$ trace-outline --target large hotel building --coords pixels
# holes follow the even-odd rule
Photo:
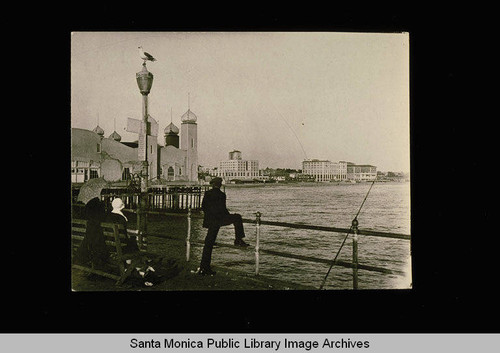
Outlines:
[[[217,170],[217,175],[226,181],[229,181],[234,179],[241,180],[251,180],[259,178],[259,164],[258,160],[243,160],[242,156],[240,151],[235,150],[229,153],[229,160],[221,161],[219,162],[219,166]]]
[[[332,162],[328,160],[309,159],[302,162],[302,173],[308,175],[313,176],[317,182],[332,181],[343,181],[347,180],[360,181],[366,181],[375,180],[377,175],[376,167],[369,165],[357,165],[353,163],[342,161],[336,162]]]

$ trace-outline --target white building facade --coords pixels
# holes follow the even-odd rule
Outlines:
[[[226,181],[235,180],[251,180],[259,178],[259,162],[256,160],[245,160],[241,159],[241,152],[236,150],[229,153],[229,160],[219,162],[219,166],[217,170],[217,176],[221,178]]]
[[[357,165],[352,163],[348,163],[347,168],[347,177],[349,180],[360,181],[374,181],[377,177],[377,170],[376,166],[368,165]]]
[[[309,160],[304,160],[302,163],[302,173],[308,175],[313,176],[316,182],[342,181],[347,179],[347,162],[341,161],[337,162],[333,162],[326,160],[311,159]]]

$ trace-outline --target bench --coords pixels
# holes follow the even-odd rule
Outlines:
[[[106,245],[110,251],[110,259],[104,268],[96,269],[93,263],[89,266],[85,266],[78,264],[72,264],[72,268],[95,274],[115,280],[117,285],[121,284],[128,278],[136,264],[144,253],[142,251],[137,253],[131,253],[123,254],[123,248],[126,247],[125,237],[125,228],[122,224],[118,224],[103,222],[101,226],[104,236]],[[72,219],[71,243],[72,245],[72,257],[84,238],[86,231],[87,221],[82,219]],[[128,233],[137,234],[138,231],[128,230]],[[130,260],[130,263],[126,263],[126,260]]]

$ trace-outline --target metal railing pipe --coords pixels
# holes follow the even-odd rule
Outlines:
[[[358,222],[356,218],[352,221],[353,238],[352,247],[352,254],[353,274],[353,289],[358,289]]]
[[[273,221],[261,220],[261,225],[266,225],[282,227],[298,229],[303,229],[323,231],[329,232],[340,233],[346,233],[351,230],[347,228],[342,228],[323,226],[319,226],[304,224],[281,222]],[[388,232],[384,232],[365,230],[358,230],[358,235],[373,236],[383,237],[388,238],[400,239],[411,240],[411,236],[407,234],[396,233]],[[243,223],[254,223],[256,220],[248,219],[243,218]]]
[[[260,212],[256,212],[256,221],[255,219],[256,227],[256,236],[255,255],[255,274],[259,276],[259,262],[260,252],[259,254],[260,246],[260,224],[261,214]]]

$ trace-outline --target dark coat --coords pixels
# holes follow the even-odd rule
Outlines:
[[[125,229],[126,240],[125,241],[127,245],[124,249],[123,248],[124,253],[129,253],[134,252],[139,250],[135,237],[130,237],[127,232],[127,221],[122,215],[111,212],[107,214],[106,221],[110,223],[114,223],[123,225]]]
[[[84,212],[84,218],[87,220],[86,233],[82,242],[76,252],[75,255],[74,262],[80,264],[85,264],[92,262],[97,265],[99,265],[107,261],[109,255],[109,251],[105,243],[104,235],[100,223],[104,221],[105,217],[105,210],[104,203],[97,198],[94,198],[85,205]]]
[[[204,212],[204,216],[203,225],[204,228],[215,227],[219,227],[222,225],[224,217],[230,214],[226,207],[226,194],[218,188],[213,188],[210,190],[205,192],[204,197],[202,203],[202,208]]]
[[[106,217],[106,222],[111,223],[120,224],[124,226],[126,231],[127,229],[127,221],[122,215],[109,212]]]

